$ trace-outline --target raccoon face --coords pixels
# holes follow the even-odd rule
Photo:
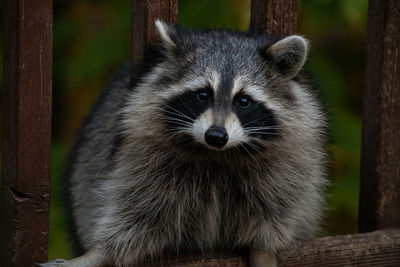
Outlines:
[[[222,151],[233,148],[240,147],[257,149],[262,145],[280,138],[282,126],[281,116],[282,110],[281,100],[275,93],[281,89],[273,87],[284,87],[282,91],[289,91],[291,82],[298,74],[302,68],[306,59],[307,49],[307,43],[304,38],[297,36],[289,36],[277,42],[267,41],[263,39],[238,34],[219,32],[181,32],[177,29],[157,21],[156,25],[167,54],[167,63],[169,71],[161,76],[161,80],[167,81],[170,85],[161,109],[162,113],[161,119],[171,137],[180,140],[180,144],[186,147],[191,148],[198,146],[213,150]],[[285,95],[280,91],[277,95]]]
[[[210,86],[205,86],[176,96],[170,99],[165,106],[164,113],[164,118],[166,123],[171,131],[178,132],[191,136],[193,140],[206,146],[213,149],[223,149],[233,147],[259,139],[265,140],[277,138],[279,125],[272,110],[268,109],[263,103],[258,101],[243,89],[231,95],[226,96],[226,92],[213,88]]]

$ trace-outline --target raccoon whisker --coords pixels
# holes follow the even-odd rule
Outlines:
[[[162,110],[165,112],[171,115],[177,116],[177,117],[185,119],[190,121],[191,122],[195,121],[194,120],[184,114],[177,113],[170,111],[166,110]],[[163,116],[167,117],[171,117],[172,116],[166,115]]]
[[[168,129],[163,130],[167,133],[171,133],[169,134],[173,133],[180,132],[180,131],[187,132],[187,131],[189,127],[186,125],[181,125],[177,124],[172,127]]]
[[[258,149],[256,150],[260,151],[260,148],[255,144],[257,143],[250,142],[245,143],[247,144],[253,148]]]
[[[177,110],[174,108],[168,105],[166,105],[166,106],[179,114],[180,114],[186,118],[193,122],[194,120],[187,115],[178,110]],[[195,114],[192,108],[188,105],[186,104],[188,103],[183,103],[185,106],[190,108],[189,110],[191,111],[192,115],[196,115]]]
[[[246,131],[247,134],[252,134],[267,135],[280,135],[276,133],[267,132],[257,131],[250,131],[248,132]]]
[[[179,140],[181,136],[180,137],[180,133],[185,133],[185,131],[180,129],[176,130],[165,130],[166,134],[167,132],[169,136],[165,138],[164,142],[162,143],[168,144],[172,141],[170,140]]]
[[[250,124],[258,122],[266,119],[267,118],[273,117],[272,115],[269,115],[265,116],[260,116],[253,120],[247,122],[242,125],[244,127]]]
[[[264,156],[260,148],[254,144],[250,143],[247,144],[257,153],[262,157],[260,158],[264,158]]]
[[[169,139],[174,138],[180,135],[179,134],[177,131],[177,130],[169,130],[165,130],[166,133],[170,134],[168,138]],[[178,128],[178,132],[179,130]]]
[[[181,133],[187,133],[187,128],[181,127],[176,127],[173,129],[169,129],[164,131],[169,134],[170,134],[170,139],[171,137],[173,138],[177,137],[179,138]]]
[[[186,116],[176,113],[168,111],[166,111],[164,112],[168,113],[168,115],[166,114],[165,113],[164,117],[168,117],[173,118],[171,115],[175,116],[179,118],[185,119],[186,120],[190,120],[188,121],[193,122],[193,120]]]
[[[166,104],[165,106],[169,109],[173,110],[171,111],[164,109],[159,108],[162,110],[171,114],[178,115],[179,115],[186,118],[191,121],[193,122],[194,120],[185,114],[178,110],[177,110],[169,105]],[[172,112],[173,111],[175,112]]]
[[[257,152],[258,152],[261,157],[264,158],[264,154],[262,153],[262,149],[254,143],[250,142],[248,144]]]
[[[276,130],[280,130],[283,128],[279,127],[253,127],[249,128],[244,128],[243,131],[246,132],[260,132],[267,131],[265,132],[272,131],[276,132]]]
[[[178,138],[175,134],[172,135],[166,138],[164,142],[162,143],[166,144],[168,144],[172,141],[171,140]]]
[[[250,152],[243,143],[238,144],[246,151],[253,160],[257,160],[256,159]]]
[[[283,128],[281,127],[268,126],[265,126],[261,127],[247,127],[243,130],[247,131],[251,131],[258,130],[258,131],[263,130],[279,130]]]
[[[165,116],[164,120],[170,122],[183,126],[189,126],[190,128],[191,124],[187,122],[176,118],[166,117]]]
[[[263,132],[276,133],[275,129],[265,128],[267,129],[257,129],[249,130],[245,129],[244,132],[247,133],[261,133]]]
[[[278,135],[280,134],[276,132],[271,130],[265,129],[263,130],[256,130],[248,131],[244,131],[244,133],[249,134],[263,134],[274,135]]]
[[[247,128],[251,129],[254,128],[264,128],[262,127],[269,128],[282,128],[282,126],[274,125],[268,125],[262,124],[258,126],[254,126],[244,127]]]
[[[185,140],[183,143],[184,145],[189,146],[193,144],[195,144],[198,142],[192,139],[187,139],[189,140]],[[177,134],[174,136],[170,138],[169,139],[169,140],[173,139],[173,137],[176,137],[178,141],[179,140],[180,140],[179,136]],[[193,153],[195,152],[193,148],[189,150],[189,153]]]
[[[276,132],[276,130],[279,130],[279,128],[260,128],[248,129],[246,128],[245,127],[244,132],[261,132],[266,131],[264,132],[269,132],[269,130]]]
[[[186,107],[189,112],[190,110],[191,115],[194,115],[192,116],[196,117],[196,113],[191,105],[190,105],[184,101],[181,103]]]
[[[244,130],[241,128],[235,128],[233,132],[232,131],[232,135],[234,135],[238,134],[240,130]]]
[[[170,119],[178,120],[189,124],[193,123],[193,121],[189,121],[184,117],[178,114],[171,113],[171,115],[169,114],[164,114],[161,116],[160,116],[161,118]]]
[[[176,126],[166,129],[165,132],[172,132],[172,133],[176,132],[180,130],[187,130],[187,129],[186,125],[176,125]]]

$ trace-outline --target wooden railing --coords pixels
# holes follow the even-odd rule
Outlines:
[[[33,261],[43,262],[47,260],[50,184],[51,111],[52,83],[52,0],[3,0],[3,45],[4,63],[3,98],[3,131],[4,135],[2,171],[2,186],[0,216],[0,266],[30,266]]]
[[[3,0],[4,41],[4,88],[3,92],[4,138],[0,224],[0,266],[29,266],[33,262],[45,262],[47,258],[50,166],[52,55],[52,0]],[[400,266],[400,0],[369,0],[366,48],[366,86],[364,91],[359,222],[360,234],[326,237],[298,242],[278,253],[279,266]],[[132,25],[131,66],[136,66],[142,59],[145,45],[156,41],[154,22],[156,18],[173,23],[177,22],[177,0],[132,0]],[[251,7],[251,29],[260,33],[266,32],[285,35],[295,33],[297,21],[297,0],[253,0]],[[240,255],[192,255],[162,264],[178,266],[247,266],[247,259]],[[136,69],[131,67],[131,79],[135,77]]]

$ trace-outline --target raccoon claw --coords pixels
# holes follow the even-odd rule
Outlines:
[[[45,263],[33,263],[32,267],[62,267],[67,260],[61,259],[55,259],[55,260]]]

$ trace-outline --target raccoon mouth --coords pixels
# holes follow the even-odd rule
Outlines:
[[[176,135],[176,138],[172,139],[175,146],[181,150],[182,150],[191,154],[191,155],[198,154],[203,154],[211,155],[217,153],[221,153],[227,151],[228,149],[225,145],[227,141],[223,144],[222,145],[222,140],[220,144],[215,143],[214,145],[210,145],[207,141],[203,142],[200,142],[190,134],[188,133],[181,133],[178,138]],[[214,141],[210,141],[212,142],[216,142],[215,139]],[[211,137],[207,137],[208,139]],[[170,143],[169,146],[171,145]]]

